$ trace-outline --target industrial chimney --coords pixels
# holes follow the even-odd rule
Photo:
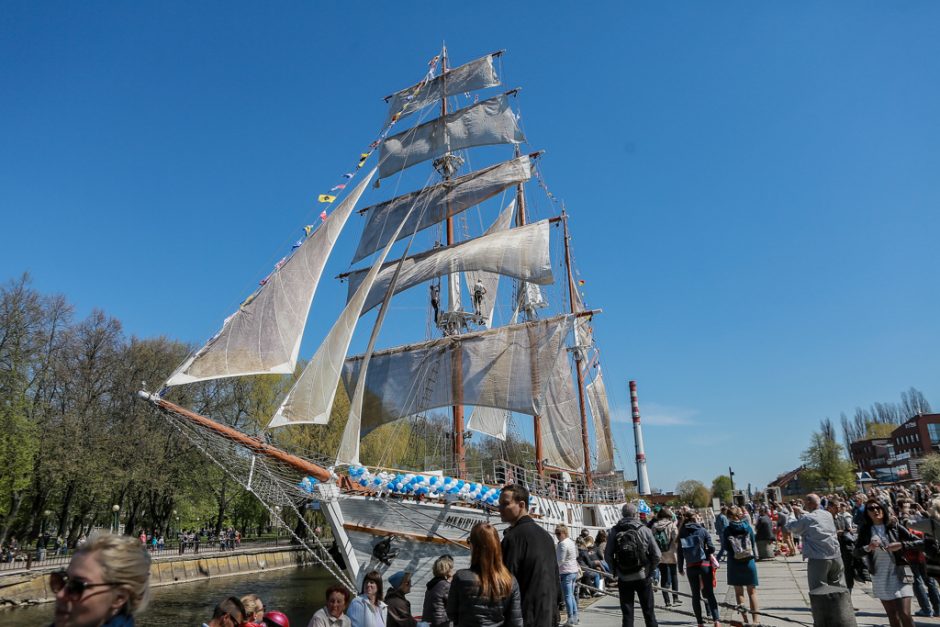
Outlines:
[[[637,482],[637,490],[640,495],[650,495],[651,493],[647,471],[646,460],[644,449],[637,394],[637,387],[635,381],[630,381],[629,383],[635,444],[636,452]]]

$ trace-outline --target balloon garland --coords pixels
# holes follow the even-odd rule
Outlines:
[[[410,473],[396,473],[385,471],[374,473],[364,466],[351,466],[348,472],[349,478],[361,488],[375,492],[389,492],[395,494],[457,499],[496,507],[502,490],[476,482],[462,480],[447,476],[425,475]],[[313,493],[318,481],[312,477],[305,477],[297,486],[306,493]]]

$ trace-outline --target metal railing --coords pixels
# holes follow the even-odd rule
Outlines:
[[[552,475],[540,475],[536,471],[501,460],[493,462],[495,479],[498,485],[517,483],[524,485],[532,495],[580,503],[624,503],[625,497],[622,479],[605,480],[599,477],[592,488],[588,488],[580,477],[567,480]]]
[[[193,543],[185,543],[181,550],[178,540],[171,541],[155,548],[147,547],[151,557],[156,560],[182,556],[202,555],[214,555],[255,549],[281,546],[286,547],[290,546],[289,538],[285,535],[284,537],[272,539],[242,541],[237,547],[222,546],[219,541],[209,542],[200,542],[198,546]],[[0,572],[38,568],[45,569],[59,566],[66,567],[74,554],[75,549],[60,550],[31,548],[23,548],[15,551],[5,550],[0,554]]]

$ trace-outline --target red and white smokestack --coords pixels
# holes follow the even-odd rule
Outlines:
[[[637,479],[637,490],[639,495],[650,495],[651,491],[647,471],[646,459],[642,434],[641,424],[637,393],[636,381],[629,381],[631,403],[636,455]]]

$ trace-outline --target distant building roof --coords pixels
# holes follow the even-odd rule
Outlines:
[[[768,484],[768,487],[784,487],[792,481],[798,478],[799,474],[805,469],[805,465],[802,465],[795,469],[782,474]]]

